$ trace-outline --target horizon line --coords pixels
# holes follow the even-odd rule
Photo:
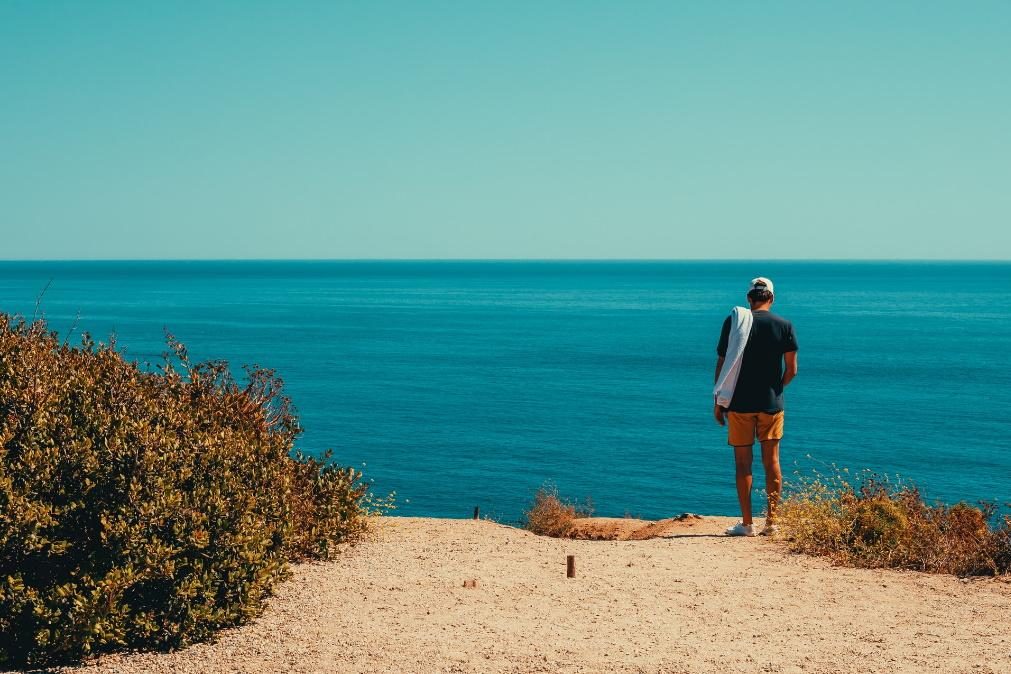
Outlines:
[[[185,263],[228,263],[261,262],[281,263],[288,262],[336,262],[343,263],[396,262],[429,263],[518,262],[545,263],[742,263],[752,262],[771,263],[812,262],[835,263],[1011,263],[1011,258],[709,258],[526,258],[514,257],[492,258],[476,257],[472,258],[456,257],[452,258],[366,257],[342,258],[268,258],[133,258],[0,258],[0,264],[15,263],[152,263],[164,262]]]

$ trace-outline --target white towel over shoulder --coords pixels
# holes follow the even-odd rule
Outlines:
[[[741,367],[744,351],[751,333],[753,322],[753,315],[749,308],[737,306],[732,309],[730,330],[727,350],[724,362],[714,388],[717,404],[723,407],[728,407],[733,397]]]

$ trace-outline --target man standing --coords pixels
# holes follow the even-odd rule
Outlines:
[[[734,448],[737,490],[743,521],[725,531],[730,536],[756,536],[752,519],[751,506],[753,447],[756,436],[760,442],[768,497],[768,515],[762,535],[775,533],[775,515],[782,488],[782,476],[779,459],[779,447],[784,427],[783,390],[797,374],[797,343],[792,323],[770,312],[774,299],[774,287],[771,280],[761,277],[752,280],[747,294],[752,316],[751,329],[740,361],[736,384],[728,408],[716,401],[714,409],[715,420],[723,427],[729,418],[728,443]],[[723,324],[717,352],[716,380],[720,379],[731,338],[731,316]]]

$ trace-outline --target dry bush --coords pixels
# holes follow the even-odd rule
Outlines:
[[[828,477],[820,475],[800,482],[800,486],[784,498],[777,513],[781,536],[794,551],[827,556],[842,564],[870,568],[902,568],[928,572],[961,575],[991,575],[1011,573],[1011,518],[1005,516],[998,522],[996,506],[989,504],[977,507],[962,503],[950,506],[926,504],[917,487],[893,484],[876,476],[864,475],[856,487],[850,485],[844,471]]]
[[[536,534],[555,537],[567,537],[572,528],[573,520],[579,517],[586,517],[590,515],[592,509],[589,503],[583,506],[560,499],[556,486],[550,485],[543,485],[535,494],[534,501],[529,510],[524,513],[524,528]]]
[[[239,624],[256,615],[290,560],[331,555],[338,543],[353,540],[363,532],[369,512],[369,494],[358,473],[329,461],[292,457],[293,444],[301,431],[292,404],[281,392],[282,383],[269,369],[247,369],[248,384],[237,384],[224,362],[191,364],[183,347],[170,338],[173,354],[156,370],[125,361],[114,345],[96,344],[86,335],[81,347],[68,347],[43,325],[0,316],[0,665],[43,666],[110,650],[178,647],[205,638],[221,627]]]

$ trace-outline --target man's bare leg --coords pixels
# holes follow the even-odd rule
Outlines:
[[[752,487],[752,464],[753,460],[752,445],[746,446],[734,447],[737,492],[742,515],[743,524],[747,526],[752,525],[751,495]]]
[[[773,525],[780,499],[783,483],[782,475],[779,457],[779,450],[780,440],[761,441],[762,458],[766,480],[766,490],[768,497],[768,513],[766,526]]]

